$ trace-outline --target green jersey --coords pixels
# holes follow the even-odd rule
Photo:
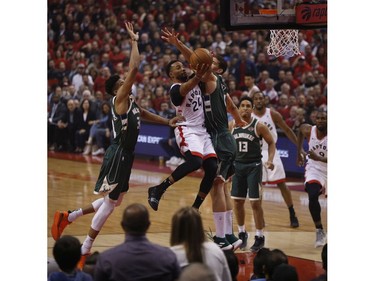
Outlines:
[[[233,129],[232,133],[235,139],[237,145],[236,162],[246,163],[250,163],[257,162],[261,161],[262,156],[261,152],[262,138],[257,134],[256,128],[258,121],[257,119],[253,118],[252,122],[248,125],[243,127],[237,127]]]
[[[114,135],[114,139],[113,143],[119,145],[123,148],[128,151],[134,151],[138,138],[140,127],[140,110],[138,106],[135,102],[133,96],[129,97],[130,102],[128,111],[122,115],[117,114],[115,108],[114,104],[116,96],[111,99],[112,109],[112,123]]]

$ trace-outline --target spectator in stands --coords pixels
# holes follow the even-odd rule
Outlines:
[[[108,67],[104,67],[100,69],[100,73],[96,78],[94,82],[94,90],[95,92],[100,91],[103,93],[105,93],[105,82],[111,75],[110,69]]]
[[[75,236],[65,235],[56,241],[53,250],[53,255],[56,262],[61,270],[60,272],[52,272],[48,277],[48,281],[76,280],[85,281],[93,281],[92,277],[88,274],[82,271],[77,269],[77,265],[80,259],[81,255],[80,249],[81,245],[79,240]]]
[[[276,267],[272,276],[272,281],[298,281],[298,275],[295,267],[291,265],[287,264],[281,264]]]
[[[270,249],[268,248],[261,248],[256,254],[253,260],[253,272],[250,279],[252,281],[266,281],[266,277],[265,268],[268,256],[270,253]]]
[[[232,279],[232,281],[237,281],[237,276],[239,272],[239,262],[237,256],[234,251],[230,250],[223,250],[225,256],[229,267]]]
[[[202,263],[201,263],[196,262],[189,265],[185,268],[183,270],[180,276],[177,281],[199,281],[197,280],[206,281],[216,281],[215,275],[214,274],[210,268],[206,265]]]
[[[270,100],[270,104],[274,105],[274,106],[278,103],[279,97],[277,92],[274,88],[274,80],[271,78],[269,78],[265,80],[265,88],[263,92],[266,96],[268,96]]]
[[[293,73],[292,71],[286,71],[286,78],[285,76],[286,83],[288,83],[290,87],[291,92],[294,93],[295,89],[299,86],[299,82],[294,78]]]
[[[144,205],[137,203],[133,203],[126,207],[123,214],[121,225],[125,233],[125,242],[101,253],[96,263],[94,275],[94,280],[142,280],[165,281],[172,281],[178,279],[180,272],[180,268],[175,254],[168,248],[152,243],[147,239],[146,234],[151,223],[149,217],[149,213],[147,209]]]
[[[300,83],[302,82],[302,78],[303,74],[307,72],[312,70],[311,66],[306,62],[306,58],[303,56],[301,56],[297,59],[296,59],[293,70],[294,72],[293,77],[294,75],[294,79],[295,79]]]
[[[66,129],[65,141],[64,142],[66,146],[66,150],[69,152],[73,152],[76,148],[75,141],[75,133],[77,129],[77,125],[78,115],[79,113],[73,98],[72,100],[72,98],[67,101],[67,109],[66,115],[64,119],[64,124],[63,124]]]
[[[310,281],[327,281],[328,279],[328,275],[327,269],[328,269],[327,265],[328,257],[327,246],[328,248],[327,243],[323,246],[321,254],[322,263],[322,266],[325,272],[316,278],[315,278]]]
[[[60,87],[56,87],[55,91],[52,95],[52,101],[50,105],[50,111],[48,115],[48,128],[47,126],[48,134],[47,133],[48,141],[49,150],[53,150],[57,149],[61,151],[63,147],[63,137],[64,129],[62,125],[67,109],[65,103],[62,101],[61,96],[62,92]]]
[[[238,86],[241,87],[245,86],[245,82],[244,82],[246,74],[251,73],[253,74],[253,78],[257,76],[257,72],[256,67],[254,63],[248,59],[248,55],[246,50],[245,48],[241,48],[240,52],[240,56],[238,61],[234,66],[234,71],[233,75],[235,76]]]
[[[298,108],[296,112],[296,116],[293,124],[292,127],[291,127],[294,132],[297,133],[299,128],[302,124],[306,123],[305,114],[305,109],[303,108]]]
[[[78,116],[77,125],[75,136],[75,141],[76,147],[75,152],[78,153],[82,153],[86,142],[88,139],[91,126],[93,125],[96,119],[96,117],[94,113],[90,110],[91,103],[88,99],[84,99],[81,103],[79,110]]]
[[[75,87],[76,91],[76,95],[78,95],[79,90],[81,90],[81,86],[85,84],[87,86],[91,85],[92,88],[93,84],[93,81],[91,76],[86,76],[85,80],[84,78],[85,72],[85,66],[83,63],[79,63],[77,66],[77,68],[75,74],[73,75],[71,84]]]
[[[172,251],[176,254],[178,262],[181,268],[188,266],[189,264],[197,262],[206,264],[210,268],[212,269],[215,276],[215,281],[228,281],[232,280],[230,271],[227,260],[223,252],[218,245],[211,241],[207,241],[201,217],[197,209],[193,207],[182,207],[173,216],[171,225],[172,225],[170,242]]]
[[[251,99],[255,92],[259,91],[259,89],[255,84],[255,74],[251,72],[246,72],[245,76],[244,77],[244,86],[243,86],[239,88],[243,91],[241,96],[238,98],[240,98],[245,95],[250,97]]]
[[[289,110],[290,112],[290,108],[288,104],[288,95],[284,94],[281,94],[277,105],[276,108],[276,109],[282,116],[284,120],[286,120],[290,117]],[[287,84],[283,84],[286,85],[289,87]]]
[[[272,249],[267,256],[266,260],[265,269],[264,269],[267,281],[268,280],[272,280],[272,277],[274,273],[276,267],[281,264],[288,264],[288,258],[287,256],[282,250],[278,249]]]
[[[109,141],[111,136],[112,121],[111,116],[111,108],[109,102],[103,102],[101,106],[101,113],[98,119],[94,120],[92,125],[90,128],[89,136],[83,154],[88,156],[91,152],[94,155],[103,155],[105,152],[105,148],[109,145]],[[93,146],[95,142],[97,146],[97,151],[92,151]]]
[[[274,87],[277,92],[280,92],[281,90],[281,85],[285,83],[286,81],[286,75],[284,70],[280,69],[278,72],[278,75],[276,79],[275,78],[275,83]]]
[[[270,56],[268,59],[268,64],[266,69],[269,73],[271,79],[272,78],[273,80],[277,80],[279,75],[280,65],[277,57],[273,56]]]

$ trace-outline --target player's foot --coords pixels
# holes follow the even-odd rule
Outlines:
[[[68,221],[68,216],[70,212],[71,211],[56,211],[54,217],[53,225],[52,225],[51,229],[51,233],[54,240],[56,241],[60,238],[63,231],[66,227],[68,225],[72,223]]]
[[[148,202],[152,209],[156,211],[158,210],[159,200],[160,202],[161,197],[165,191],[161,191],[160,188],[161,187],[155,186],[154,187],[150,187],[148,190]]]
[[[240,248],[242,249],[246,249],[247,245],[248,234],[245,230],[245,232],[239,232],[238,236],[240,240],[241,239],[242,240],[242,244]]]
[[[325,234],[323,229],[317,229],[316,232],[316,237],[315,248],[324,246],[326,243],[326,234]]]
[[[77,265],[77,268],[81,270],[83,270],[84,267],[86,262],[87,257],[91,255],[89,254],[84,254],[86,255],[81,255],[81,257]]]
[[[265,241],[265,237],[263,236],[264,237],[255,236],[255,241],[253,245],[252,245],[250,249],[254,252],[258,252],[260,249],[264,247]]]
[[[300,227],[299,226],[299,222],[297,217],[295,216],[291,216],[290,219],[290,226],[294,228]]]
[[[227,239],[225,238],[223,238],[215,236],[214,235],[213,240],[222,250],[231,250],[233,249],[233,245],[229,243]]]
[[[228,242],[233,246],[233,250],[235,251],[236,250],[242,245],[243,241],[235,236],[234,234],[226,234],[225,237]]]

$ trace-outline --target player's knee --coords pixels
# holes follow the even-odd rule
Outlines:
[[[321,188],[320,184],[313,182],[315,183],[306,183],[306,185],[305,189],[308,194],[309,200],[309,201],[318,200],[319,196],[321,192]]]
[[[213,157],[211,157],[203,161],[203,168],[205,172],[210,174],[215,175],[217,170],[218,165],[217,158]]]
[[[202,166],[203,160],[198,156],[192,155],[190,151],[189,151],[185,154],[186,160],[185,164],[186,163],[188,164],[189,170],[193,171],[197,170]]]

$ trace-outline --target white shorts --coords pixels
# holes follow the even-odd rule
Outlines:
[[[305,175],[305,183],[310,182],[318,182],[322,187],[326,189],[327,187],[327,172],[319,170],[313,166],[307,164],[306,166]]]
[[[198,156],[204,159],[211,157],[217,157],[210,137],[205,127],[195,127],[183,126],[179,126],[174,129],[177,144],[180,150],[183,155],[186,151],[190,151],[193,155]]]
[[[275,151],[275,155],[273,160],[274,168],[273,170],[267,169],[265,165],[264,164],[268,159],[268,149],[266,150],[262,150],[263,174],[262,172],[262,183],[276,184],[281,182],[285,182],[286,180],[286,176],[282,161],[281,160],[280,156],[277,150]]]

